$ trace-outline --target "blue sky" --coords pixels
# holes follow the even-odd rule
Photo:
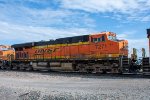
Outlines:
[[[59,38],[69,36],[88,34],[96,33],[104,31],[111,31],[117,33],[119,39],[127,39],[129,42],[129,48],[130,52],[133,47],[137,48],[139,53],[141,52],[140,48],[144,47],[148,52],[148,41],[146,37],[146,29],[150,27],[150,0],[0,0],[0,44],[10,44],[8,45],[19,43],[34,41],[46,40]]]

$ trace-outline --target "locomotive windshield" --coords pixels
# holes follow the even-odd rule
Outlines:
[[[108,36],[108,39],[113,41],[117,41],[117,40],[116,36]]]

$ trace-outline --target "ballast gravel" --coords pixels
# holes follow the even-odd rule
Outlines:
[[[0,100],[150,100],[150,79],[148,78],[119,77],[103,75],[97,76],[85,74],[83,75],[62,73],[46,72],[31,72],[11,71],[2,71],[1,69],[0,74]]]

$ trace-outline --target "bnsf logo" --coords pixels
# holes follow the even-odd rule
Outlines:
[[[57,51],[59,48],[56,48],[52,49],[40,49],[35,51],[35,54],[40,54],[47,53],[52,54],[52,53]]]

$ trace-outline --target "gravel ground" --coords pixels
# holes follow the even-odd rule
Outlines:
[[[150,79],[146,78],[138,78],[107,76],[102,76],[82,75],[73,74],[55,73],[48,73],[40,72],[42,73],[30,72],[25,72],[5,71],[0,71],[0,100],[150,100]]]

